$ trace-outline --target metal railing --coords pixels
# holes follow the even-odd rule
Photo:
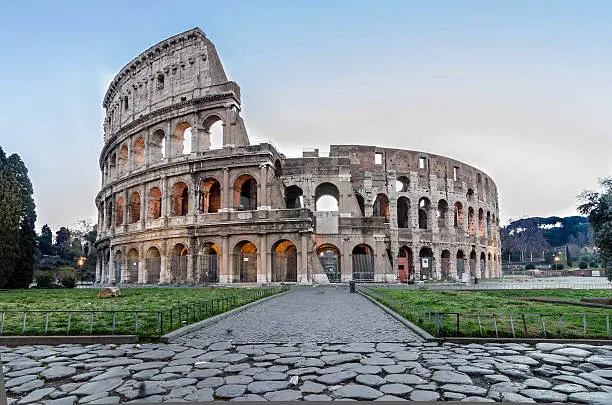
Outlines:
[[[508,338],[532,338],[536,337],[553,338],[600,338],[612,339],[610,320],[612,313],[595,314],[573,313],[539,314],[527,313],[503,314],[490,313],[476,314],[438,311],[365,287],[360,287],[360,290],[437,337],[485,337]]]
[[[482,290],[511,290],[534,289],[612,289],[612,284],[602,279],[602,282],[592,283],[585,283],[549,282],[545,283],[531,282],[527,283],[519,282],[500,283],[492,282],[482,282],[478,284],[466,284],[452,283],[454,284],[438,283],[408,284],[386,284],[380,285],[380,288],[417,290],[421,289],[434,290],[455,290],[459,291]]]
[[[168,332],[213,316],[254,301],[288,290],[286,286],[254,290],[242,295],[200,301],[184,304],[180,304],[158,310],[0,310],[0,336],[31,335],[99,335],[103,334],[120,335],[134,334],[142,338],[158,338]]]

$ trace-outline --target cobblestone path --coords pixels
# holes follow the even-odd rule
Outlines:
[[[176,344],[206,345],[216,342],[230,340],[235,343],[305,343],[310,342],[323,343],[374,342],[421,342],[421,338],[368,300],[359,294],[350,294],[346,285],[337,287],[296,287],[290,293],[266,301],[174,341]]]
[[[519,344],[466,345],[427,343],[269,344],[236,345],[228,342],[219,342],[205,348],[195,341],[195,346],[174,344],[110,345],[72,345],[23,347],[12,349],[0,347],[10,404],[40,404],[61,405],[136,402],[168,402],[224,400],[334,400],[338,399],[379,400],[515,402],[565,402],[608,405],[612,403],[612,346],[541,344],[534,346]]]

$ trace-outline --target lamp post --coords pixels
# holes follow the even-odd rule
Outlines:
[[[77,263],[79,266],[79,278],[82,283],[83,280],[83,267],[85,263],[86,259],[84,256],[80,256],[77,262]]]

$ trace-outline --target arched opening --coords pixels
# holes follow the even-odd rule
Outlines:
[[[241,211],[256,210],[257,208],[257,183],[254,177],[248,174],[244,174],[237,178],[234,184],[234,204],[237,210]]]
[[[282,166],[280,160],[276,160],[274,164],[274,173],[277,178],[283,175]]]
[[[186,155],[191,153],[192,133],[191,125],[187,122],[183,122],[178,124],[174,132],[174,156]]]
[[[129,167],[129,153],[128,148],[125,144],[121,146],[118,157],[118,163],[119,173],[123,173],[128,171]]]
[[[456,202],[454,206],[454,227],[457,228],[461,228],[463,224],[464,218],[464,212],[462,204],[460,202]]]
[[[494,255],[493,257],[491,253],[488,253],[487,258],[488,256],[487,264],[488,269],[486,273],[487,277],[487,278],[491,278],[493,276],[494,266]]]
[[[475,225],[474,210],[472,207],[468,207],[468,235],[472,236],[473,235],[475,234]]]
[[[450,251],[448,250],[443,250],[441,254],[441,279],[444,280],[449,280],[450,278]]]
[[[458,250],[456,254],[456,268],[457,276],[460,280],[462,278],[465,271],[465,255],[463,251],[462,250]]]
[[[234,275],[237,280],[241,282],[257,282],[257,248],[251,241],[242,241],[234,246]]]
[[[486,273],[486,266],[487,264],[486,255],[483,251],[480,256],[480,276],[481,278],[485,277]]]
[[[338,188],[334,184],[330,183],[322,183],[317,186],[315,190],[315,201],[316,211],[339,211],[339,200],[340,196]]]
[[[189,195],[188,186],[182,182],[178,182],[173,186],[172,205],[172,216],[184,216],[188,214],[188,205]]]
[[[109,170],[110,180],[115,180],[117,175],[117,158],[115,153],[113,153],[110,158],[109,166]]]
[[[357,201],[358,206],[362,217],[365,216],[365,201],[362,195],[358,193],[356,193],[354,194]]]
[[[201,139],[203,150],[212,150],[219,149],[223,148],[224,144],[223,135],[223,130],[224,124],[220,117],[214,115],[205,119],[203,123],[203,127],[201,137]]]
[[[183,283],[187,281],[187,267],[189,251],[185,245],[178,243],[173,247],[172,252],[170,278],[172,283]]]
[[[113,203],[112,201],[108,201],[108,203],[106,205],[106,227],[107,229],[111,227],[113,223]]]
[[[442,199],[438,201],[437,215],[438,223],[438,227],[439,229],[446,228],[447,226],[448,208],[448,204],[446,200]]]
[[[220,183],[216,179],[212,178],[208,178],[200,181],[200,213],[217,213],[221,208],[221,190]]]
[[[166,151],[165,150],[165,134],[162,129],[157,129],[151,136],[149,142],[149,148],[150,158],[152,163],[158,162],[165,158]]]
[[[132,150],[133,158],[135,166],[140,166],[144,165],[145,161],[145,143],[143,138],[139,137],[134,143]]]
[[[151,247],[146,251],[145,270],[145,277],[147,283],[155,284],[159,283],[160,279],[161,269],[161,255],[159,251],[156,247]]]
[[[133,192],[130,197],[129,210],[129,217],[130,223],[134,223],[140,221],[141,200],[139,192]]]
[[[429,199],[425,197],[424,197],[419,200],[418,220],[419,224],[419,229],[428,229],[428,213],[431,205]]]
[[[280,240],[273,245],[271,250],[272,256],[272,282],[297,282],[297,249],[294,243],[288,240]]]
[[[365,244],[359,244],[353,248],[352,252],[353,272],[353,280],[361,282],[374,282],[374,256],[373,249],[369,246]]]
[[[409,185],[410,183],[408,177],[404,176],[399,176],[401,177],[398,177],[395,184],[395,188],[396,192],[408,192],[409,190]]]
[[[496,219],[495,214],[492,215],[491,226],[491,231],[493,239],[496,239],[497,230],[496,223]]]
[[[156,219],[160,218],[161,214],[162,195],[161,191],[158,187],[154,187],[150,189],[148,197],[148,219]]]
[[[470,278],[472,279],[476,278],[476,257],[477,259],[476,253],[473,249],[470,255],[469,265],[470,269]]]
[[[474,193],[473,189],[469,188],[466,194],[466,197],[468,202],[472,202],[474,199]]]
[[[218,270],[220,250],[217,245],[211,242],[203,244],[199,252],[197,261],[196,280],[197,283],[217,283],[219,280],[219,272]]]
[[[115,213],[115,226],[119,226],[123,225],[124,221],[124,216],[125,202],[123,197],[119,197],[116,204]]]
[[[321,264],[323,270],[327,277],[329,281],[333,283],[340,282],[341,280],[340,254],[339,250],[336,246],[329,244],[325,244],[320,246],[317,250],[317,255]]]
[[[285,194],[286,208],[290,209],[301,208],[303,207],[303,190],[296,185],[292,185],[285,190]]]
[[[408,198],[402,196],[397,200],[397,204],[398,228],[411,228],[410,207],[410,201]]]
[[[400,248],[398,255],[398,273],[400,282],[408,283],[408,280],[414,279],[413,253],[411,249],[405,246]]]
[[[492,232],[491,219],[491,215],[490,211],[487,211],[486,216],[486,232],[488,237],[490,237]]]
[[[131,249],[128,253],[128,264],[127,283],[137,283],[139,280],[139,252],[135,249]]]
[[[481,237],[485,235],[484,213],[484,212],[482,208],[480,208],[478,212],[478,236]]]
[[[428,280],[432,279],[433,270],[434,266],[434,257],[432,249],[428,247],[424,247],[420,249],[419,254],[421,271],[420,272],[422,280]]]
[[[115,254],[114,259],[114,280],[117,284],[121,283],[121,278],[123,262],[123,256],[121,251],[117,251]]]
[[[389,202],[388,198],[385,194],[379,193],[376,197],[374,201],[373,210],[373,217],[385,217],[385,222],[389,222]]]

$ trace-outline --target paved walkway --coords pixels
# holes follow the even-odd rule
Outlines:
[[[189,335],[173,341],[178,344],[186,344],[204,347],[214,342],[229,341],[236,343],[305,343],[310,342],[323,343],[376,342],[419,342],[421,338],[368,300],[359,294],[350,294],[346,286],[330,287],[297,287],[284,296],[273,298]]]

